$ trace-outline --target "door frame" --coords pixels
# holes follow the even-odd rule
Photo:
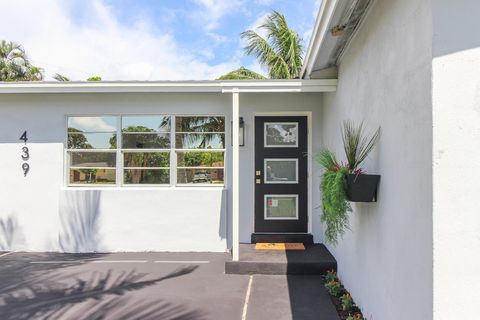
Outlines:
[[[307,151],[309,156],[307,158],[307,188],[308,192],[307,215],[308,219],[307,226],[307,233],[313,234],[312,233],[312,185],[313,176],[312,178],[312,139],[313,135],[312,124],[312,111],[283,111],[277,112],[273,111],[269,112],[253,112],[252,124],[257,116],[307,116]],[[251,211],[253,216],[251,230],[255,230],[255,180],[254,178],[251,188],[253,202],[252,203]],[[252,168],[254,171],[250,173],[253,178],[255,175],[255,147],[256,141],[255,126],[253,126],[253,150],[251,160],[253,164]]]

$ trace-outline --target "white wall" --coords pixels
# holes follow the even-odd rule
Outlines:
[[[403,0],[389,1],[376,1],[340,63],[337,93],[325,94],[323,102],[322,129],[323,144],[337,150],[337,155],[343,155],[340,128],[342,121],[348,119],[358,122],[365,120],[371,131],[378,126],[382,127],[380,140],[374,151],[363,166],[367,172],[381,174],[378,202],[370,204],[354,203],[350,221],[351,228],[336,247],[328,246],[338,261],[339,276],[369,319],[386,319],[391,320],[416,319],[421,320],[432,319],[432,126],[431,103],[431,14],[430,1]]]
[[[225,188],[117,188],[66,188],[64,180],[64,144],[66,140],[66,115],[141,114],[213,114],[226,116],[227,155],[226,164],[231,163],[230,138],[231,94],[167,94],[26,94],[22,95],[4,94],[0,95],[0,200],[0,222],[11,227],[5,233],[0,225],[0,250],[59,251],[225,251],[230,244],[231,213],[229,188],[231,180],[231,172],[227,170]],[[319,137],[319,116],[320,94],[240,94],[241,114],[245,117],[247,129],[247,146],[241,149],[241,242],[249,242],[253,229],[253,116],[252,111],[283,111],[287,110],[312,111],[317,122],[314,134]],[[18,139],[24,130],[28,130],[31,170],[25,178],[21,169],[21,148],[24,144]],[[317,242],[322,240],[317,211],[314,215],[317,224],[314,230]],[[318,190],[318,179],[314,183],[314,190]],[[313,196],[318,200],[318,191]]]
[[[433,0],[433,23],[434,27],[433,46],[433,138],[434,144],[433,155],[434,159],[433,170],[434,191],[433,196],[434,254],[434,319],[472,319],[477,316],[480,297],[480,208],[478,202],[478,182],[480,178],[480,38],[479,0],[447,1]]]
[[[93,115],[112,114],[210,114],[225,115],[229,124],[230,102],[228,95],[132,94],[25,94],[21,95],[0,95],[0,152],[1,156],[0,175],[2,182],[0,186],[0,220],[13,226],[9,231],[0,233],[1,249],[16,249],[34,251],[156,251],[160,250],[183,251],[225,251],[227,247],[226,225],[227,221],[227,191],[220,187],[195,189],[145,188],[136,189],[66,188],[64,180],[64,143],[66,139],[66,114],[89,114]],[[27,176],[23,178],[21,154],[22,142],[18,139],[24,130],[28,130],[29,162],[31,169]]]

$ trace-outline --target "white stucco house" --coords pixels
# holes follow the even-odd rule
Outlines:
[[[367,172],[382,174],[377,203],[354,203],[350,230],[336,246],[326,245],[338,262],[339,275],[368,319],[475,319],[480,298],[480,218],[476,182],[480,180],[480,32],[480,2],[473,0],[448,1],[444,0],[323,0],[299,80],[237,81],[79,82],[0,83],[0,250],[88,252],[95,251],[233,251],[233,260],[238,259],[238,243],[250,243],[255,235],[266,233],[312,235],[314,243],[323,243],[323,230],[320,221],[320,169],[310,156],[324,146],[343,152],[338,128],[346,118],[382,128],[381,139],[364,166]]]

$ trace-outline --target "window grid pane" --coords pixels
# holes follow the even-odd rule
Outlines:
[[[69,184],[76,185],[97,184],[124,185],[160,185],[211,184],[224,185],[225,135],[225,118],[221,116],[187,116],[175,117],[160,115],[145,115],[143,116],[118,116],[68,117],[68,137],[67,150],[69,166]],[[171,178],[171,169],[175,173]],[[175,125],[172,129],[172,120]]]

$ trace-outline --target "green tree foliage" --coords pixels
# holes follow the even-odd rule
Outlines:
[[[297,32],[289,28],[284,15],[274,10],[268,17],[265,23],[259,27],[267,32],[266,38],[264,38],[254,31],[250,30],[244,31],[241,35],[242,39],[246,40],[247,44],[244,49],[246,54],[255,56],[259,60],[260,64],[269,70],[269,77],[273,79],[290,79],[298,77],[301,69],[303,48],[301,42],[302,41]]]
[[[39,81],[43,79],[43,73],[41,69],[35,66],[31,65],[23,48],[19,45],[13,42],[8,42],[3,39],[0,43],[0,81]]]
[[[165,183],[169,183],[169,170],[154,169],[150,170],[134,169],[128,169],[128,167],[147,167],[170,167],[169,152],[130,152],[132,153],[124,153],[124,168],[126,168],[124,175],[124,182],[133,184],[144,183],[150,184]],[[131,133],[122,135],[122,140],[123,148],[139,149],[150,148],[170,148],[170,141],[168,135],[155,134],[153,129],[142,126],[131,126],[122,129],[122,133]],[[115,133],[110,140],[111,148],[117,148],[117,138]]]
[[[237,69],[219,77],[217,80],[259,80],[266,79],[264,76],[248,69],[242,67],[238,69]]]
[[[102,81],[102,78],[99,76],[94,76],[87,78],[87,81]]]
[[[85,135],[79,133],[84,132],[78,129],[69,127],[68,130],[69,133],[78,133],[80,134],[69,134],[67,144],[68,142],[68,148],[71,149],[91,149],[94,147],[90,144],[89,144],[87,139]]]

